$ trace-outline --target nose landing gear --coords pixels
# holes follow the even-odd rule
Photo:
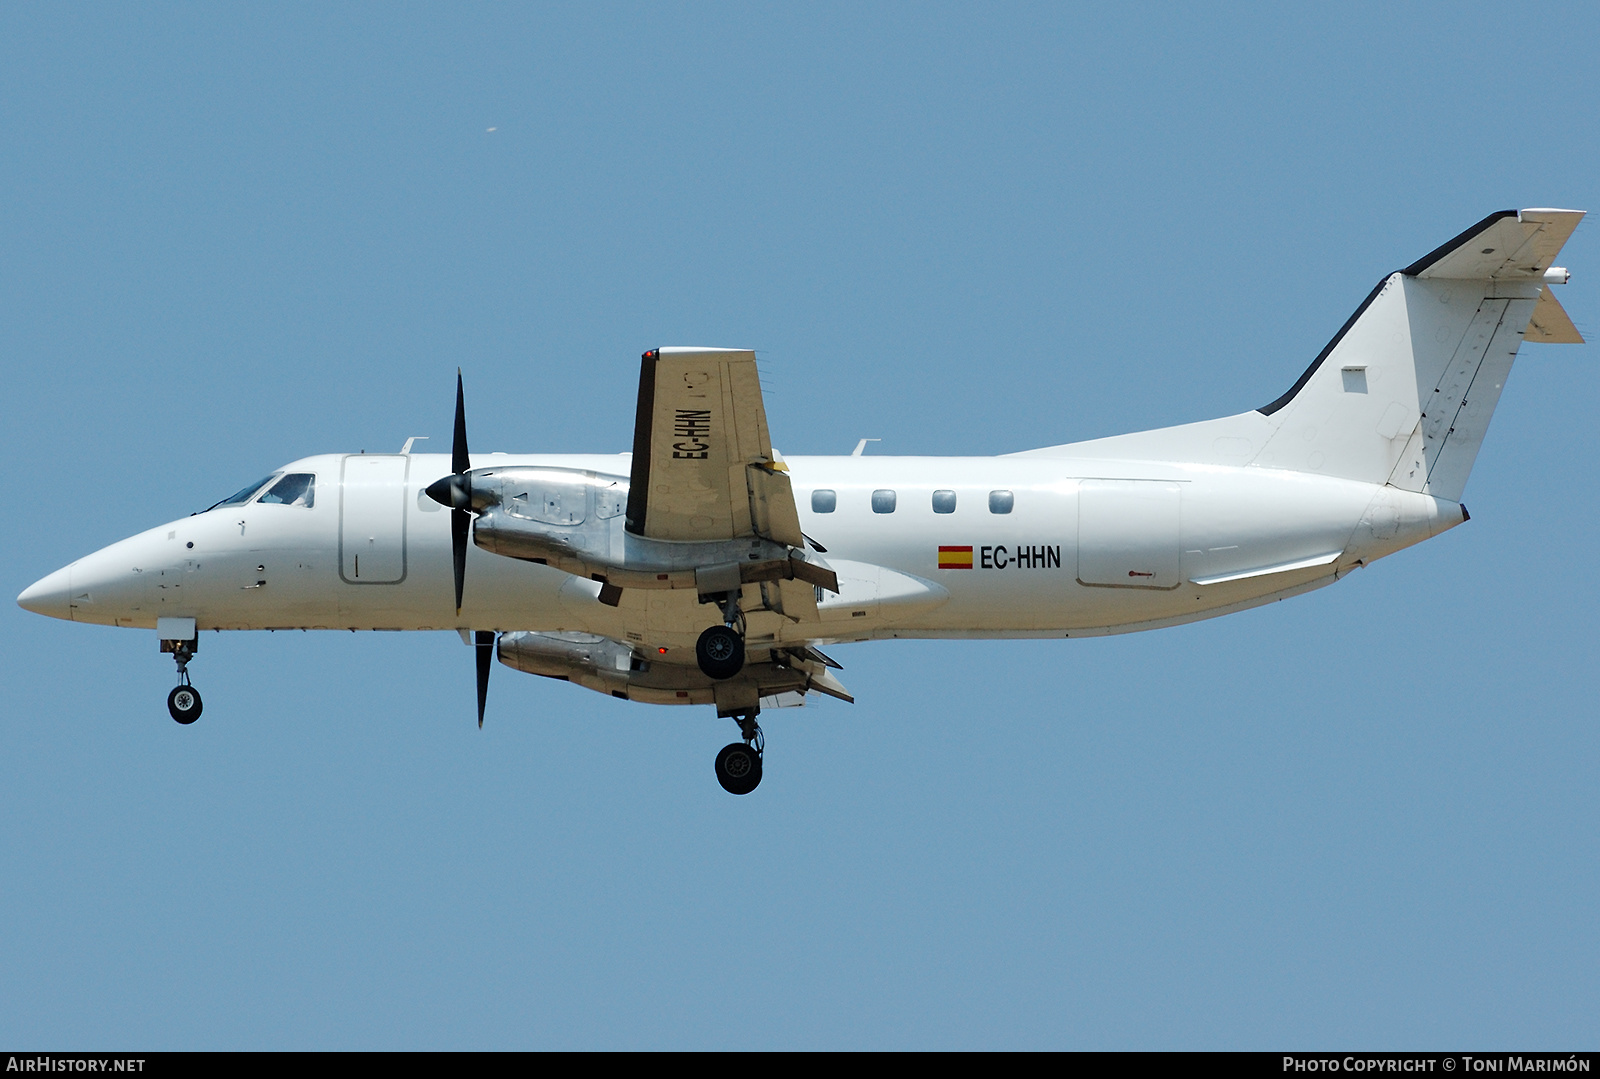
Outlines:
[[[751,792],[759,785],[762,775],[762,760],[764,749],[764,736],[756,720],[758,709],[734,716],[739,724],[744,741],[729,744],[718,753],[715,760],[715,770],[720,785],[729,793],[743,795]]]
[[[177,667],[179,683],[169,694],[167,703],[170,714],[175,721],[184,725],[192,724],[201,716],[203,706],[200,694],[192,685],[187,670],[188,663],[198,649],[198,636],[190,640],[161,640],[161,651],[173,654]]]
[[[186,682],[176,687],[169,693],[168,700],[169,713],[176,722],[185,725],[195,722],[201,714],[203,705],[199,692]]]

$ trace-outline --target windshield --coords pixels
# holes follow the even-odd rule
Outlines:
[[[314,504],[314,475],[307,473],[293,473],[285,476],[272,486],[258,501],[263,504],[297,505],[311,508]]]
[[[274,473],[242,489],[235,494],[208,507],[205,512],[222,506],[240,504],[249,500],[257,491],[277,477],[279,473]]]

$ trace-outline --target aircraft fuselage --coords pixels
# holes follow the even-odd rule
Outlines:
[[[840,577],[840,594],[820,594],[821,622],[797,623],[773,616],[763,630],[777,641],[820,642],[902,637],[951,638],[1087,636],[1151,628],[1215,616],[1331,583],[1346,571],[1454,526],[1464,518],[1458,504],[1390,487],[1271,468],[1029,457],[946,458],[853,456],[787,459],[803,528]],[[255,503],[220,507],[159,526],[80,559],[30,589],[30,608],[84,622],[154,629],[158,617],[193,617],[198,629],[517,630],[584,632],[638,644],[691,664],[694,635],[720,617],[692,592],[627,589],[617,607],[598,603],[599,584],[557,570],[471,549],[460,616],[452,598],[450,513],[424,494],[425,487],[451,472],[447,455],[317,455],[279,470],[316,475],[312,507]],[[474,468],[520,465],[590,470],[628,481],[628,455],[496,455],[475,456]],[[831,492],[832,512],[814,510],[813,492]]]

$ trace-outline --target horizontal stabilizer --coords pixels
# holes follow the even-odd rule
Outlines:
[[[1543,343],[1584,343],[1584,339],[1550,288],[1546,286],[1535,306],[1524,336],[1524,340]]]
[[[1556,209],[1503,210],[1491,215],[1403,270],[1404,275],[1426,279],[1493,280],[1542,278],[1583,216],[1583,211]]]

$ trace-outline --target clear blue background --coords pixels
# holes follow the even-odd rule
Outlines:
[[[767,778],[748,799],[718,789],[710,760],[734,730],[705,710],[649,709],[498,668],[483,732],[473,724],[472,654],[452,635],[209,635],[194,668],[206,717],[180,729],[161,706],[174,675],[151,635],[0,612],[0,1044],[45,1047],[1275,1047],[1594,1048],[1600,1011],[1597,798],[1595,348],[1526,347],[1467,491],[1472,523],[1304,598],[1209,623],[1129,637],[1065,642],[883,643],[839,649],[858,702],[770,715]],[[1378,280],[1492,211],[1519,206],[1597,207],[1597,9],[1442,5],[1077,8],[1058,5],[388,6],[10,5],[0,12],[0,361],[4,368],[0,556],[11,594],[78,555],[211,503],[286,460],[316,452],[448,446],[454,368],[464,367],[475,449],[617,451],[629,447],[638,352],[661,343],[760,349],[775,441],[788,454],[844,452],[869,435],[881,453],[996,453],[1244,411],[1280,395]],[[1600,250],[1592,222],[1570,241],[1563,301],[1583,329],[1600,330]]]

